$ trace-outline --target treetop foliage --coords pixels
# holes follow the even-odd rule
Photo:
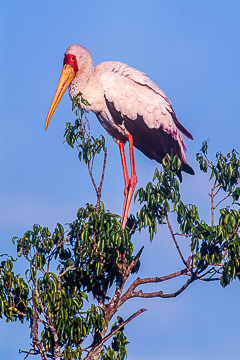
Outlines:
[[[184,204],[181,198],[179,183],[176,174],[181,165],[178,158],[165,157],[161,172],[156,168],[152,181],[135,193],[135,201],[139,203],[139,209],[135,215],[130,215],[125,229],[122,228],[119,216],[105,209],[101,196],[107,156],[107,150],[104,137],[94,138],[91,134],[88,122],[80,111],[75,110],[76,118],[74,125],[66,124],[65,138],[68,145],[78,150],[78,159],[86,164],[96,195],[96,204],[88,204],[78,210],[76,219],[66,226],[58,224],[52,233],[47,227],[35,225],[22,236],[13,239],[17,247],[18,258],[24,258],[26,269],[25,274],[18,275],[14,271],[14,264],[17,260],[10,256],[3,254],[0,269],[0,316],[7,321],[29,322],[32,342],[30,350],[20,350],[26,355],[39,355],[43,359],[125,359],[127,353],[126,346],[128,342],[125,332],[126,325],[146,309],[139,309],[124,320],[118,315],[122,305],[131,298],[138,297],[151,298],[155,297],[166,298],[179,296],[193,281],[217,281],[224,287],[230,284],[236,278],[240,279],[240,244],[239,233],[240,221],[239,200],[240,156],[234,149],[228,154],[217,153],[215,161],[208,159],[208,142],[203,142],[202,147],[196,157],[201,171],[209,177],[210,191],[209,189],[211,222],[209,223],[202,219],[197,206],[193,204]],[[136,272],[140,275],[140,259],[143,249],[134,244],[134,236],[144,228],[148,230],[148,241],[158,241],[158,233],[165,225],[169,231],[169,240],[174,242],[176,251],[182,262],[182,268],[171,274],[146,278],[136,277]],[[138,286],[168,281],[178,277],[186,279],[183,285],[172,293],[142,291]],[[94,174],[94,164],[96,160],[103,162],[101,179],[98,186]],[[185,259],[179,244],[179,237],[189,245],[189,255]],[[126,280],[130,278],[132,282],[127,288]]]

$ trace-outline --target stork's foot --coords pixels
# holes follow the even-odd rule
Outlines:
[[[137,181],[137,177],[135,173],[131,178],[127,187],[125,187],[124,194],[125,196],[123,209],[122,220],[122,225],[123,229],[125,229],[127,221],[129,210],[132,198]]]

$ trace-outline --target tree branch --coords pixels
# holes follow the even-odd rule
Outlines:
[[[233,191],[230,191],[227,195],[218,202],[213,208],[214,210],[224,201],[231,196]]]
[[[36,266],[34,263],[33,270],[33,278],[34,288],[39,305],[46,320],[48,325],[51,330],[53,334],[54,346],[54,356],[55,360],[60,360],[62,355],[61,352],[57,332],[54,326],[53,325],[51,320],[47,314],[43,305],[38,289],[36,275]],[[43,360],[48,359],[43,357]]]
[[[95,182],[92,171],[90,165],[89,161],[88,160],[87,167],[88,165],[88,169],[91,179],[91,180],[93,184],[94,188],[96,192],[97,193],[98,193],[98,189]]]
[[[214,185],[211,190],[211,194],[209,194],[211,198],[211,226],[214,226],[214,194],[213,194],[215,187],[215,182]]]
[[[76,267],[73,265],[69,266],[64,270],[64,271],[59,274],[58,279],[58,292],[62,291],[61,290],[61,277],[65,275],[68,271],[72,271],[76,270]]]
[[[135,291],[132,293],[132,297],[137,297],[150,298],[157,297],[166,298],[170,298],[175,297],[181,294],[196,278],[195,277],[191,277],[179,290],[173,293],[165,294],[161,291],[149,293],[146,293],[141,290],[139,291]]]
[[[131,263],[128,267],[127,269],[127,273],[126,276],[128,277],[136,265],[139,260],[140,257],[144,248],[144,246],[142,246],[142,247],[134,258]]]
[[[100,205],[101,195],[103,183],[105,172],[106,166],[107,152],[107,148],[105,148],[104,156],[104,160],[103,165],[102,174],[99,187],[97,189],[97,200],[96,213],[98,214],[99,209]]]
[[[176,247],[179,254],[181,258],[181,259],[186,267],[189,268],[189,266],[185,260],[183,256],[177,241],[174,233],[170,222],[169,219],[168,215],[166,213],[166,218],[169,230],[170,230],[171,235]]]
[[[28,351],[24,351],[26,350],[19,349],[19,353],[22,353],[27,355],[23,358],[26,359],[28,359],[26,358],[30,355],[39,355],[39,351],[37,350],[31,349]]]
[[[46,355],[45,350],[41,342],[38,337],[38,316],[36,306],[36,298],[34,292],[32,292],[32,300],[33,304],[32,315],[32,332],[33,344],[35,348],[35,344],[36,345],[43,360],[47,360],[47,356]],[[34,347],[34,352],[36,351]]]
[[[136,317],[147,310],[147,309],[143,309],[145,308],[139,310],[132,315],[126,320],[124,321],[120,324],[112,329],[110,333],[103,338],[99,343],[95,345],[92,349],[87,355],[84,359],[85,360],[90,360],[91,358],[94,354],[96,352],[101,348],[103,344],[126,325]]]
[[[171,279],[175,278],[182,275],[191,275],[188,269],[187,268],[177,272],[161,277],[155,277],[140,279],[142,278],[137,278],[130,286],[122,296],[119,302],[119,306],[121,306],[124,302],[130,298],[139,296],[144,297],[144,296],[138,294],[141,292],[136,292],[135,289],[140,285],[150,283],[156,283],[165,281]],[[155,293],[150,293],[153,294],[159,294],[155,296],[156,295],[148,296],[149,297],[154,297],[158,296],[163,295],[162,291]],[[164,295],[160,297],[168,297]]]

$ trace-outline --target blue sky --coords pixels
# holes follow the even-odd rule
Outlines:
[[[218,151],[227,152],[235,147],[239,152],[240,88],[240,3],[236,0],[229,1],[153,0],[146,1],[136,0],[43,1],[39,2],[13,0],[0,4],[1,16],[0,26],[1,56],[0,111],[1,115],[0,152],[1,175],[0,188],[1,253],[16,253],[10,238],[16,235],[20,236],[36,223],[54,228],[56,222],[67,223],[74,219],[78,208],[96,199],[85,168],[77,159],[77,154],[63,143],[65,123],[74,119],[71,109],[71,103],[67,94],[62,98],[46,134],[44,127],[45,119],[55,91],[61,70],[64,51],[73,42],[86,46],[92,54],[95,64],[109,60],[120,60],[148,74],[165,92],[170,99],[180,121],[194,135],[194,141],[186,141],[189,162],[196,171],[196,177],[185,175],[182,187],[184,201],[196,203],[205,219],[209,220],[210,216],[207,180],[200,175],[194,155],[200,148],[203,140],[210,138],[210,155]],[[239,355],[239,284],[236,282],[224,290],[217,284],[195,283],[179,297],[174,299],[133,300],[122,309],[121,315],[126,318],[139,307],[146,307],[150,309],[125,328],[129,339],[128,360],[190,360],[236,359]],[[151,245],[145,232],[137,241],[136,249],[145,244],[140,276],[160,276],[179,269],[180,265],[174,254],[174,248],[166,231],[162,229]],[[109,155],[103,193],[106,208],[121,214],[123,199],[123,179],[119,151],[112,139],[106,136]],[[28,349],[28,327],[14,324],[7,325],[0,321],[0,354],[6,360],[24,358],[17,353],[19,348]],[[139,187],[145,185],[151,178],[157,164],[135,151]],[[94,115],[89,115],[93,134],[105,134]],[[177,285],[165,284],[164,291],[173,291]],[[131,210],[137,209],[137,205],[132,205]]]

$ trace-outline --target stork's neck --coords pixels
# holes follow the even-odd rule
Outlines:
[[[76,75],[73,79],[69,87],[69,94],[71,98],[76,97],[80,92],[84,95],[84,89],[87,85],[88,81],[92,74],[94,70],[93,61],[91,56],[89,53],[90,57],[89,58],[80,63],[80,65],[78,64],[79,69]]]

